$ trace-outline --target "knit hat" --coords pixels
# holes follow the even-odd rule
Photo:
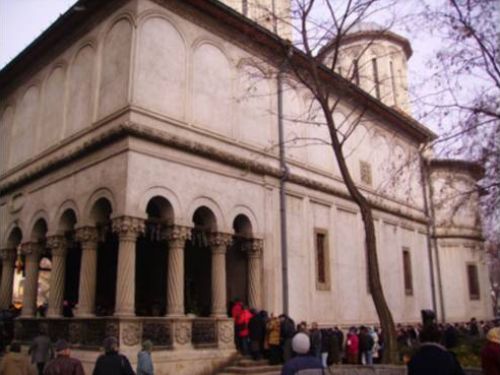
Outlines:
[[[57,352],[59,352],[69,348],[69,344],[64,339],[60,339],[58,340],[57,340],[54,346],[54,350]]]
[[[308,335],[304,333],[298,333],[293,337],[292,342],[292,350],[298,354],[305,354],[309,352],[310,346],[310,340]]]
[[[500,344],[500,327],[494,327],[489,330],[487,334],[487,340],[492,342]]]

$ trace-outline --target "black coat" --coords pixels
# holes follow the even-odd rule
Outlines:
[[[260,314],[255,314],[250,320],[248,325],[249,331],[249,336],[250,340],[257,341],[261,342],[260,341],[264,340],[266,332],[266,324],[264,320]]]
[[[123,355],[116,352],[108,352],[100,356],[97,359],[93,373],[93,375],[135,375],[135,374],[128,359]]]
[[[453,354],[449,352],[443,347],[440,345],[432,343],[424,343],[410,361],[408,365],[408,375],[465,375],[460,365]]]

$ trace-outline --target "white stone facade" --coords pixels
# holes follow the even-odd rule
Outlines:
[[[93,13],[71,29],[50,28],[45,36],[60,35],[51,50],[32,49],[36,62],[26,64],[22,55],[0,73],[3,85],[0,105],[2,152],[0,189],[1,243],[3,254],[1,308],[11,303],[11,273],[17,249],[23,248],[31,287],[25,290],[24,317],[33,316],[38,255],[52,252],[52,272],[62,269],[64,236],[73,233],[82,251],[77,316],[92,317],[95,313],[96,276],[104,234],[114,233],[118,242],[114,315],[121,318],[135,315],[134,275],[141,253],[135,250],[153,216],[169,231],[166,312],[171,317],[184,315],[184,247],[193,227],[219,237],[209,237],[211,277],[211,316],[224,316],[235,282],[225,259],[234,234],[251,240],[246,263],[247,302],[274,313],[283,312],[280,237],[278,130],[275,66],[258,44],[218,21],[213,14],[236,17],[211,3],[204,10],[187,2],[132,0],[86,10]],[[285,145],[290,174],[286,183],[289,313],[294,319],[341,325],[375,323],[377,318],[367,285],[361,216],[344,188],[331,148],[324,144],[309,145],[307,139],[329,139],[326,127],[298,123],[310,103],[310,95],[290,79],[284,90]],[[374,206],[382,284],[396,322],[417,322],[421,309],[433,308],[427,222],[418,149],[423,139],[433,134],[425,130],[408,130],[408,124],[390,122],[384,113],[368,113],[346,145],[353,177]],[[438,242],[443,296],[447,320],[460,321],[491,316],[486,270],[482,261],[480,224],[461,219],[450,226],[457,230]],[[480,296],[471,302],[467,288],[452,287],[467,280],[466,267],[471,261],[478,267]],[[64,280],[53,278],[49,303],[50,316],[60,316]],[[315,233],[321,233],[325,244],[323,256],[325,279],[319,281]],[[403,259],[405,250],[410,256],[412,291],[405,289]],[[336,115],[337,121],[347,121],[356,107],[346,103]],[[477,202],[472,202],[461,218],[477,212]],[[398,89],[402,109],[407,107],[406,91]],[[322,121],[310,113],[308,120]],[[152,215],[148,207],[160,212]]]

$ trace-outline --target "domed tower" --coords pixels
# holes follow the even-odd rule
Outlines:
[[[291,8],[290,0],[220,0],[220,1],[273,32],[275,31],[274,22],[276,21],[276,30],[279,36],[285,39],[293,40],[292,39],[291,14],[290,16]]]
[[[336,69],[338,73],[351,80],[373,96],[377,98],[389,106],[402,110],[410,114],[408,95],[408,79],[407,62],[412,54],[411,44],[407,39],[388,30],[375,23],[360,23],[342,38]],[[333,55],[332,51],[326,53],[326,62]]]

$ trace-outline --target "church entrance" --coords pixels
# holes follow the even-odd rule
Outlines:
[[[138,238],[136,248],[136,314],[139,316],[162,316],[166,314],[167,304],[167,283],[168,261],[168,244],[165,238],[165,230],[171,218],[172,209],[168,201],[161,197],[154,197],[147,205],[146,212],[148,216],[145,225],[145,235]]]
[[[227,299],[230,303],[238,300],[242,301],[245,305],[249,305],[248,296],[248,267],[247,252],[252,236],[252,228],[249,219],[244,215],[238,215],[233,222],[234,235],[232,244],[228,249],[226,256],[227,294]]]
[[[185,309],[187,314],[192,314],[205,317],[211,315],[211,293],[212,273],[211,260],[212,262],[211,250],[209,246],[209,234],[216,231],[217,229],[215,216],[209,208],[203,206],[197,209],[193,216],[193,227],[190,241],[186,241],[184,266],[185,264]]]

